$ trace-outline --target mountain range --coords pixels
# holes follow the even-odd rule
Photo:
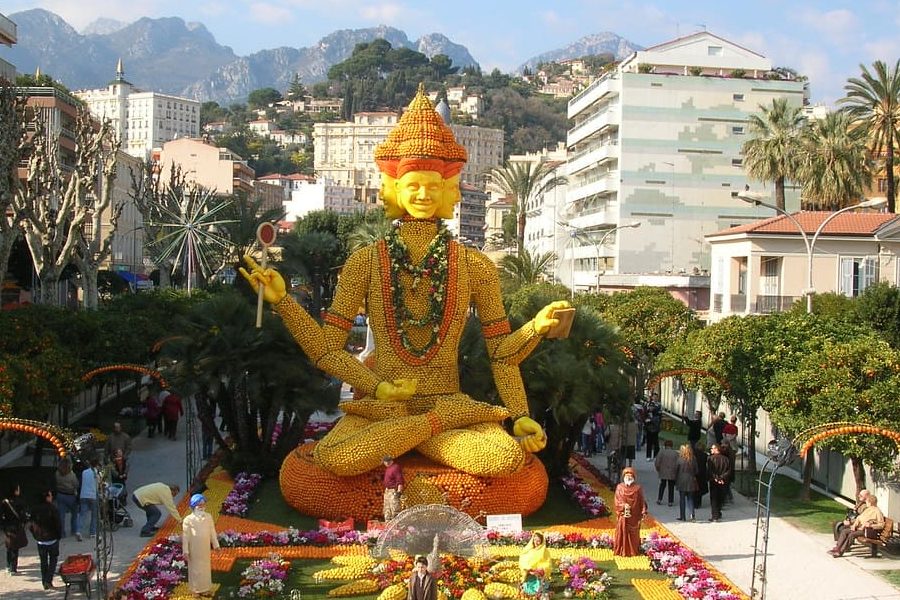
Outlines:
[[[187,22],[177,17],[139,19],[131,23],[99,18],[80,33],[56,14],[42,9],[33,9],[8,15],[17,25],[18,43],[10,49],[2,48],[4,57],[15,65],[20,72],[34,72],[37,67],[72,89],[102,88],[114,77],[117,60],[123,58],[126,78],[139,88],[223,103],[244,100],[251,91],[264,87],[286,90],[296,72],[306,85],[324,80],[330,67],[348,58],[357,44],[383,38],[396,47],[406,47],[431,56],[444,53],[458,67],[479,66],[466,47],[455,43],[441,33],[431,33],[412,42],[403,31],[387,26],[331,32],[312,46],[300,48],[284,47],[263,50],[239,57],[230,47],[219,44],[203,24]],[[607,32],[584,38],[564,48],[542,54],[522,64],[533,66],[543,61],[606,53],[622,58],[639,48],[615,34]]]

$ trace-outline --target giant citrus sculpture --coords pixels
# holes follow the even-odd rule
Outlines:
[[[389,216],[399,217],[387,237],[352,254],[343,268],[333,302],[320,326],[287,294],[283,278],[273,269],[263,269],[247,256],[248,268],[240,270],[256,291],[262,283],[264,296],[275,308],[301,348],[318,367],[353,386],[363,396],[340,405],[346,416],[313,448],[301,447],[287,457],[281,471],[281,486],[286,499],[307,514],[330,517],[349,516],[367,518],[380,513],[380,505],[371,501],[373,490],[380,494],[379,471],[383,455],[395,456],[424,489],[432,489],[473,512],[531,512],[542,504],[548,483],[544,468],[530,455],[546,445],[546,435],[531,417],[518,365],[559,322],[554,313],[569,306],[565,301],[551,303],[515,332],[511,331],[502,302],[496,267],[483,253],[455,242],[440,219],[450,215],[460,195],[458,175],[468,157],[421,88],[385,142],[376,148],[375,159],[383,175],[382,194]],[[473,310],[480,320],[502,406],[495,406],[474,400],[459,390],[458,345],[468,316]],[[359,306],[367,306],[375,342],[374,361],[364,365],[343,349]],[[511,418],[515,437],[508,434],[501,424]]]

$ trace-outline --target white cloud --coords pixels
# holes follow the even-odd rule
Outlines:
[[[880,60],[891,66],[896,61],[896,57],[900,56],[900,40],[892,38],[874,40],[863,45],[866,57],[871,61]]]
[[[823,12],[807,7],[798,14],[798,21],[809,28],[831,37],[833,42],[848,42],[859,34],[861,27],[858,17],[851,11],[846,9],[839,9]]]
[[[390,25],[397,22],[398,18],[407,12],[406,8],[398,4],[387,2],[388,3],[375,4],[362,7],[360,13],[364,19],[382,24],[386,24]]]
[[[292,12],[288,9],[282,6],[264,2],[254,2],[249,7],[250,18],[254,21],[267,24],[283,24],[293,20]]]

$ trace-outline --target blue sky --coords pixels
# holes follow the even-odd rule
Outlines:
[[[432,1],[382,0],[149,0],[4,0],[2,10],[5,15],[31,8],[44,8],[57,13],[79,30],[100,16],[130,22],[141,16],[175,16],[204,23],[219,43],[231,46],[238,55],[280,46],[307,47],[336,29],[366,27],[385,23],[405,31],[411,40],[436,31],[467,47],[483,68],[510,71],[534,55],[564,46],[582,36],[610,30],[639,45],[651,46],[703,28],[769,57],[775,66],[789,66],[810,77],[812,101],[830,104],[843,95],[845,79],[859,74],[859,64],[881,59],[892,65],[900,55],[900,0],[862,0],[855,2],[784,0],[634,2],[630,0],[481,0]]]

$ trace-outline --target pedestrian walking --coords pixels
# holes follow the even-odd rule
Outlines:
[[[663,450],[655,457],[655,467],[660,480],[658,492],[657,505],[661,505],[663,501],[663,496],[667,487],[668,490],[668,506],[673,506],[674,502],[674,493],[676,474],[676,469],[678,461],[678,454],[673,448],[673,442],[670,440],[665,440]]]
[[[162,413],[166,437],[171,440],[175,440],[178,421],[184,412],[181,399],[179,395],[173,392],[164,391],[160,396],[162,403]]]
[[[55,573],[59,554],[59,542],[61,535],[62,525],[57,508],[53,503],[54,495],[52,490],[47,489],[42,494],[42,501],[35,506],[30,524],[30,529],[38,547],[42,583],[45,590],[53,588],[53,577]]]
[[[715,444],[710,448],[710,455],[707,464],[707,473],[709,484],[711,511],[710,521],[717,522],[721,520],[722,516],[722,506],[724,502],[726,485],[731,475],[730,464],[726,456],[722,454],[719,445]]]
[[[162,433],[162,427],[161,420],[162,416],[161,403],[158,393],[154,390],[151,390],[145,401],[145,405],[143,410],[144,416],[146,420],[148,433],[148,438],[153,438],[156,432]]]
[[[132,449],[132,442],[131,437],[128,433],[124,432],[121,423],[117,421],[113,425],[113,430],[108,436],[104,447],[106,460],[111,460],[117,450],[121,450],[126,458],[130,456]]]
[[[54,475],[56,505],[58,510],[61,524],[60,537],[66,537],[65,528],[66,515],[70,514],[70,534],[75,535],[79,530],[79,507],[78,494],[80,490],[80,484],[77,477],[72,469],[72,461],[68,458],[61,458]]]
[[[80,515],[90,514],[90,524],[88,529],[88,533],[92,538],[96,535],[98,516],[97,478],[99,466],[99,460],[95,457],[90,459],[88,467],[83,470],[81,477],[81,485],[79,495]],[[83,517],[80,516],[78,529],[76,531],[76,539],[82,542],[82,525],[84,525]]]
[[[693,451],[697,468],[697,473],[698,489],[694,496],[694,510],[701,508],[703,496],[707,494],[709,490],[707,471],[708,454],[705,446],[702,440],[694,445]]]
[[[4,541],[6,550],[7,572],[13,575],[18,573],[18,565],[19,551],[27,545],[27,537],[25,531],[25,525],[29,516],[26,511],[26,507],[21,496],[21,487],[19,483],[13,483],[0,505],[0,526],[4,534]]]
[[[679,493],[679,515],[678,520],[683,521],[689,516],[691,521],[695,521],[695,510],[694,499],[699,489],[699,484],[697,476],[698,469],[693,450],[689,444],[683,444],[680,448],[678,454],[678,461],[676,465],[676,487]]]

